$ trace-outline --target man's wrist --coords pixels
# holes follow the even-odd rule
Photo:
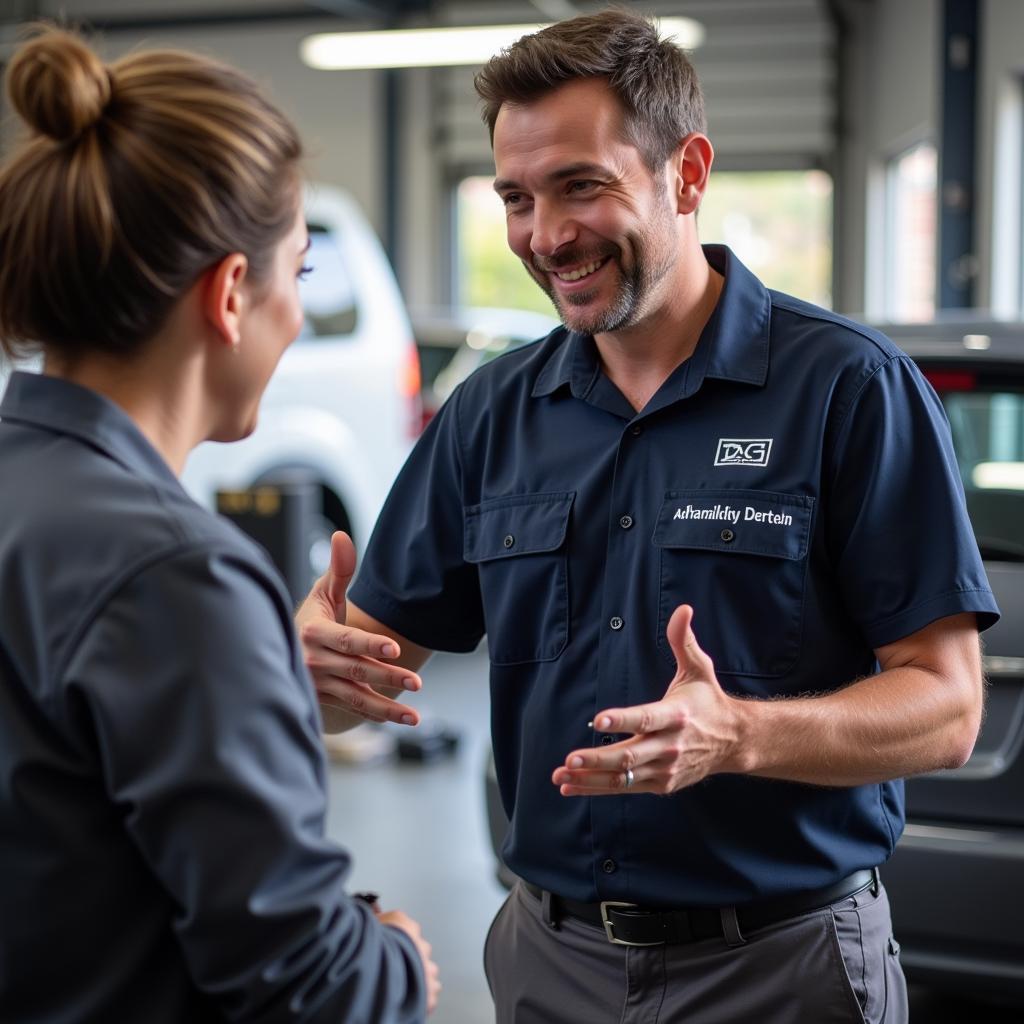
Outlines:
[[[762,746],[760,740],[764,718],[764,705],[768,702],[727,697],[732,718],[732,748],[723,771],[734,774],[753,774],[762,768]]]

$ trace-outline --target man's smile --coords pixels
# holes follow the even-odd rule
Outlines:
[[[554,271],[555,275],[563,282],[575,282],[591,275],[601,268],[607,261],[609,257],[604,258],[590,262],[572,270],[564,271]]]

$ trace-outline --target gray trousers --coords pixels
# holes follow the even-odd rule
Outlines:
[[[600,928],[571,919],[562,920],[556,929],[543,922],[540,900],[518,883],[496,916],[485,943],[484,967],[495,1003],[497,1024],[863,1024],[905,1024],[908,1018],[906,986],[898,958],[899,947],[892,936],[889,905],[883,888],[875,896],[870,889],[825,908],[750,933],[743,945],[731,948],[720,938],[688,944],[642,948],[612,945]]]

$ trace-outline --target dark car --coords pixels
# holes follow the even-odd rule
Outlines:
[[[972,757],[963,767],[913,778],[906,782],[907,826],[895,853],[881,871],[893,903],[894,931],[902,946],[901,961],[910,980],[973,995],[1024,1002],[1024,324],[954,321],[921,325],[881,325],[881,329],[914,358],[940,397],[948,415],[970,516],[1003,618],[984,634],[984,662],[988,681],[987,714]],[[498,860],[507,827],[491,762],[486,773],[487,806],[491,837]],[[514,877],[501,865],[497,875],[508,886]]]
[[[971,759],[961,768],[909,779],[906,784],[907,826],[895,853],[882,871],[892,898],[895,932],[902,944],[902,960],[908,976],[924,983],[987,996],[1005,996],[1024,1001],[1024,324],[950,322],[924,326],[890,325],[881,328],[917,362],[943,401],[949,420],[972,523],[1001,612],[1002,620],[984,634],[984,662],[988,680],[987,715]]]
[[[504,352],[542,338],[560,324],[553,316],[531,311],[486,307],[419,309],[412,314],[413,330],[420,356],[422,399],[424,422],[428,421],[459,383],[480,366]]]

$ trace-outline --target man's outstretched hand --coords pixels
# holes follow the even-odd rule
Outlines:
[[[299,608],[295,619],[306,662],[313,678],[324,714],[332,708],[354,718],[378,722],[389,721],[407,725],[418,725],[420,717],[416,710],[376,691],[383,690],[395,694],[404,691],[418,691],[423,685],[417,673],[387,662],[401,655],[399,644],[389,636],[371,633],[347,624],[348,610],[346,593],[356,568],[355,549],[350,537],[341,531],[332,535],[331,564]]]
[[[677,661],[677,670],[663,699],[649,704],[599,711],[593,725],[597,732],[633,734],[628,739],[612,744],[573,751],[554,772],[552,778],[563,796],[594,796],[630,793],[669,794],[696,783],[711,774],[726,771],[742,771],[739,702],[722,691],[711,659],[698,645],[691,627],[693,608],[683,604],[675,610],[667,626],[666,636]]]

